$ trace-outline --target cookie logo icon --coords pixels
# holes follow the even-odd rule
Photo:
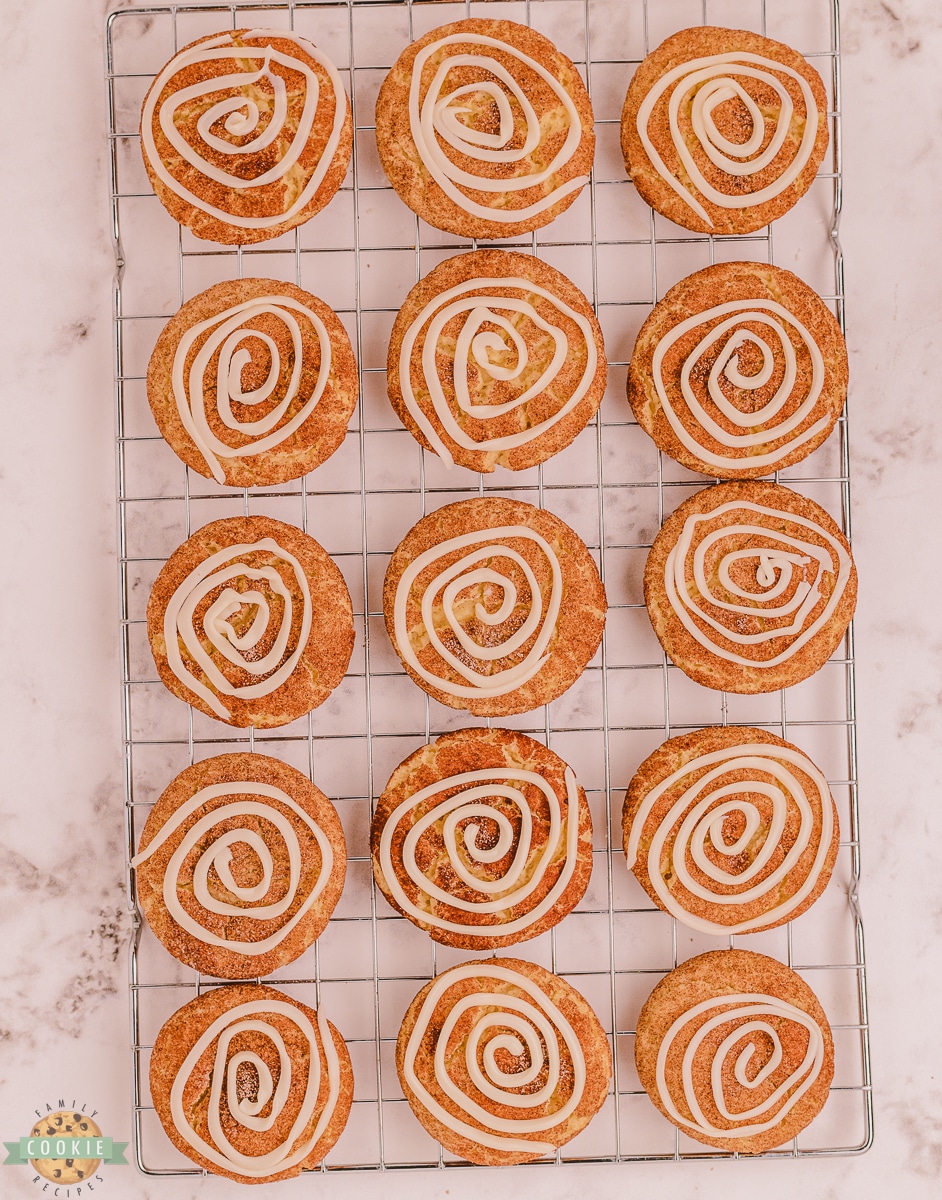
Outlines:
[[[69,1107],[63,1097],[56,1103],[46,1103],[33,1109],[35,1119],[28,1135],[2,1143],[7,1155],[2,1164],[31,1168],[32,1184],[60,1200],[91,1200],[91,1194],[104,1180],[98,1169],[107,1164],[128,1165],[124,1155],[129,1143],[115,1141],[109,1136],[104,1136],[96,1119],[99,1111],[91,1105],[74,1099]]]
[[[41,1148],[48,1139],[56,1150],[55,1142],[65,1138],[101,1138],[101,1130],[94,1120],[78,1111],[63,1110],[53,1113],[37,1122],[31,1130],[31,1137],[38,1140]],[[30,1165],[45,1179],[64,1185],[76,1184],[94,1175],[101,1163],[101,1158],[94,1159],[65,1157],[61,1158],[31,1158]]]

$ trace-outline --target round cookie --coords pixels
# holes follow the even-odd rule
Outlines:
[[[173,694],[208,715],[235,726],[275,727],[283,725],[321,705],[344,675],[355,643],[351,599],[340,571],[316,541],[293,526],[265,517],[232,517],[206,524],[175,550],[156,578],[147,606],[148,637],[160,678]]]
[[[203,37],[179,50],[156,77],[143,102],[140,130],[144,164],[155,192],[172,217],[201,238],[225,244],[248,244],[272,239],[310,219],[333,197],[344,179],[352,150],[352,124],[349,104],[337,68],[311,42],[288,30],[240,29]]]
[[[148,401],[160,432],[177,455],[200,475],[234,487],[270,486],[298,478],[320,465],[341,445],[358,398],[358,370],[347,333],[336,314],[323,301],[293,285],[273,280],[252,278],[218,283],[186,302],[162,330],[151,357],[147,374]]]
[[[740,949],[708,952],[683,963],[660,981],[643,1006],[637,1024],[635,1059],[639,1077],[653,1104],[689,1137],[732,1153],[759,1154],[792,1139],[813,1120],[827,1100],[834,1069],[832,1033],[826,1016],[812,990],[797,973],[768,956]]]
[[[807,457],[828,437],[845,404],[848,376],[847,349],[838,322],[818,295],[790,271],[765,264],[737,262],[714,265],[692,274],[670,289],[649,315],[636,340],[628,375],[628,398],[637,421],[663,451],[689,469],[724,478],[755,478],[785,468]]]
[[[138,903],[154,934],[176,958],[206,975],[229,979],[260,978],[297,959],[322,933],[342,891],[346,868],[346,846],[339,818],[329,799],[305,776],[289,765],[256,752],[219,755],[186,768],[170,783],[151,810],[133,859]]]
[[[648,555],[644,576],[645,603],[656,635],[672,662],[703,686],[739,693],[769,692],[798,683],[820,669],[838,646],[853,615],[856,599],[856,571],[846,538],[831,517],[815,502],[775,483],[728,482],[702,490],[685,501],[663,524]]]
[[[273,988],[252,983],[214,987],[179,1009],[159,1030],[150,1058],[150,1088],[154,1105],[165,1132],[178,1150],[209,1172],[251,1185],[289,1178],[320,1163],[339,1137],[349,1116],[353,1095],[353,1076],[349,1053],[337,1029],[319,1012]]]
[[[390,904],[438,942],[464,950],[493,950],[538,936],[561,921],[584,895],[592,870],[592,824],[587,800],[571,769],[557,755],[532,738],[510,730],[471,728],[451,732],[413,753],[393,773],[373,815],[371,835],[374,880]]]
[[[588,299],[563,274],[531,255],[489,248],[457,256],[438,265],[410,291],[393,325],[388,354],[387,383],[390,401],[403,423],[424,448],[438,454],[449,467],[455,462],[474,471],[489,472],[498,466],[521,471],[542,462],[569,444],[598,410],[606,385],[606,362],[601,330]]]
[[[628,866],[654,902],[687,926],[710,935],[743,934],[772,928],[802,915],[823,892],[833,869],[839,842],[838,814],[823,774],[801,750],[767,731],[748,727],[714,727],[670,738],[642,763],[630,784],[623,807],[623,840]]]
[[[665,217],[692,231],[723,235],[752,233],[787,212],[810,187],[828,146],[828,100],[819,73],[791,47],[748,31],[705,26],[687,29],[669,37],[640,64],[629,86],[621,120],[621,141],[627,172],[644,200]]]
[[[52,1139],[69,1138],[101,1138],[101,1129],[92,1118],[83,1113],[72,1110],[59,1110],[44,1117],[32,1128],[30,1136],[34,1138]],[[92,1178],[102,1162],[101,1158],[89,1159],[62,1158],[29,1159],[30,1166],[40,1175],[56,1185],[68,1187]]]
[[[481,716],[502,716],[528,711],[561,695],[580,675],[600,644],[608,602],[595,562],[578,536],[555,515],[523,502],[496,497],[481,497],[450,504],[422,518],[398,545],[386,571],[383,598],[386,627],[395,648],[412,679],[439,702]]]
[[[586,999],[563,979],[534,964],[510,957],[463,963],[440,974],[420,991],[407,1011],[398,1036],[396,1058],[401,1087],[418,1120],[448,1151],[480,1166],[521,1163],[553,1154],[583,1129],[602,1106],[607,1094],[612,1068],[608,1039]]]
[[[381,162],[388,178],[404,203],[428,224],[463,237],[491,239],[515,236],[544,226],[570,206],[589,179],[595,149],[594,119],[588,93],[573,62],[540,33],[513,21],[472,18],[437,27],[405,49],[382,83],[376,106],[376,137]]]

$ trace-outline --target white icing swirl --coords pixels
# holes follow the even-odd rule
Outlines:
[[[661,1042],[656,1063],[656,1085],[660,1099],[674,1122],[709,1138],[743,1138],[759,1134],[777,1126],[818,1079],[825,1061],[825,1039],[819,1024],[801,1009],[776,997],[764,994],[745,993],[725,995],[696,1004],[675,1020]],[[739,1085],[752,1091],[773,1077],[784,1059],[780,1031],[783,1021],[799,1025],[807,1031],[808,1045],[803,1058],[760,1104],[738,1112],[730,1112],[723,1094],[723,1075],[726,1062],[734,1053],[733,1076]],[[731,1027],[709,1063],[712,1101],[720,1118],[735,1123],[732,1128],[719,1127],[705,1115],[696,1093],[693,1076],[695,1058],[704,1039],[727,1024]],[[666,1064],[675,1039],[689,1037],[691,1023],[697,1026],[684,1051],[682,1063],[683,1100],[691,1116],[681,1113],[666,1083]],[[771,1043],[772,1050],[763,1066],[750,1076],[750,1062],[759,1052],[754,1036],[758,1033]]]
[[[474,201],[463,188],[495,197],[544,185],[565,168],[577,151],[583,136],[581,117],[570,95],[549,70],[508,42],[469,31],[438,39],[418,51],[413,64],[409,100],[411,134],[423,166],[450,199],[468,214],[499,223],[514,223],[531,220],[589,182],[586,174],[558,184],[535,202],[521,207],[494,207]],[[556,134],[557,125],[546,131],[526,92],[526,80],[520,81],[489,50],[497,50],[519,62],[524,70],[534,73],[550,88],[566,115],[566,136],[562,146],[542,169],[532,169],[523,175],[491,177],[464,171],[450,160],[445,148],[481,164],[483,169],[492,164],[519,164],[539,150],[549,133]],[[500,129],[495,133],[476,130],[462,120],[462,114],[470,111],[465,98],[484,95],[496,106]],[[421,76],[426,63],[445,48],[457,45],[481,47],[482,54],[450,53],[444,54],[420,104]],[[448,73],[458,68],[473,68],[481,73],[479,81],[448,90]],[[517,127],[511,98],[525,121],[525,137],[521,147],[509,147]]]
[[[340,1088],[340,1061],[327,1020],[318,1012],[316,1030],[302,1009],[285,1001],[266,998],[237,1005],[218,1017],[197,1039],[175,1075],[170,1092],[171,1119],[178,1133],[197,1153],[223,1169],[254,1180],[290,1169],[306,1159],[334,1116]],[[298,1112],[285,1139],[267,1153],[248,1155],[237,1150],[225,1135],[220,1115],[224,1096],[229,1117],[242,1129],[265,1133],[275,1125],[290,1100]],[[207,1141],[190,1125],[183,1102],[184,1089],[199,1059],[216,1042],[206,1117],[211,1141]],[[292,1082],[294,1068],[281,1033],[272,1021],[264,1019],[274,1014],[291,1022],[307,1043],[310,1051],[303,1063],[307,1076],[301,1096]],[[240,1051],[228,1057],[230,1043],[245,1031],[266,1036],[277,1050],[279,1065],[277,1084],[265,1060],[253,1051]],[[238,1069],[246,1062],[256,1069],[258,1083],[256,1100],[238,1099]],[[309,1138],[303,1135],[315,1114],[321,1085],[321,1047],[327,1062],[328,1096]],[[270,1104],[268,1115],[258,1115]]]
[[[448,777],[409,796],[392,811],[384,824],[380,840],[379,858],[386,885],[401,910],[426,926],[488,938],[524,933],[553,908],[567,888],[577,862],[579,827],[579,794],[574,775],[567,766],[565,776],[567,792],[565,814],[555,791],[541,774],[524,769],[501,767],[467,772]],[[464,900],[430,881],[417,862],[416,851],[423,834],[440,821],[444,822],[441,836],[448,864],[460,881],[491,899]],[[513,921],[480,925],[475,918],[480,914],[502,913],[529,900],[554,862],[560,865],[559,877],[541,900]],[[514,781],[537,788],[549,809],[549,829],[543,845],[532,846],[532,808],[522,788],[510,786]],[[431,909],[417,905],[407,895],[399,879],[400,868],[420,893],[450,908],[469,913],[468,922],[445,919]],[[394,864],[391,850],[398,827],[437,795],[456,787],[462,790],[432,806],[412,824]],[[502,858],[513,848],[513,859],[503,875],[495,880],[479,877],[466,863],[490,864]],[[496,843],[490,848],[477,845],[480,825],[469,822],[459,834],[456,826],[469,818],[494,821],[499,831]],[[493,802],[495,796],[515,807],[519,815],[520,830],[515,849],[512,822]]]
[[[834,830],[833,805],[825,778],[803,753],[777,744],[745,742],[710,753],[697,755],[649,791],[633,819],[626,849],[629,870],[637,864],[644,827],[662,796],[690,776],[701,775],[689,783],[658,822],[647,850],[645,868],[661,905],[683,923],[702,932],[717,935],[745,933],[785,919],[801,905],[814,888],[827,859]],[[673,882],[692,896],[718,906],[743,906],[761,899],[767,907],[756,917],[728,923],[706,919],[688,910],[664,878],[662,865],[667,845]],[[816,813],[820,813],[820,829],[813,859],[802,884],[792,893],[780,899],[780,887],[808,849],[815,829]],[[791,845],[771,871],[766,868],[782,849],[782,837],[790,816],[797,809],[799,826]],[[753,842],[763,822],[763,814],[748,793],[764,796],[772,809],[762,844],[755,848]],[[731,860],[754,855],[746,868],[731,872],[716,863],[707,852],[707,842],[715,854]],[[723,834],[724,820],[733,813],[742,815],[744,828],[734,842],[727,842]],[[791,764],[812,780],[815,790],[812,796],[786,764]],[[733,893],[716,890],[712,885],[737,888]],[[728,782],[734,773],[746,771],[748,776]],[[688,865],[688,854],[698,870],[695,877]]]
[[[264,230],[291,220],[309,203],[321,185],[338,148],[347,112],[346,96],[337,68],[312,44],[289,31],[257,29],[241,32],[240,39],[290,41],[319,64],[330,81],[334,105],[333,124],[322,154],[308,178],[297,163],[308,142],[316,118],[321,86],[318,75],[300,54],[291,54],[267,44],[259,46],[236,45],[228,32],[201,42],[176,54],[157,77],[143,105],[141,128],[142,149],[151,168],[167,188],[187,203],[217,219],[237,228]],[[294,197],[286,210],[270,215],[239,215],[220,208],[185,187],[163,163],[154,140],[153,126],[156,103],[174,76],[188,68],[221,62],[232,66],[229,74],[210,74],[196,83],[169,92],[156,113],[160,128],[176,154],[212,182],[249,195],[272,184],[284,184],[287,195]],[[222,154],[236,157],[259,155],[260,174],[229,172],[212,163],[176,126],[176,113],[182,106],[207,105],[196,126],[204,146]],[[300,113],[293,95],[290,102],[285,78],[272,67],[279,66],[304,77],[304,90]],[[263,122],[258,104],[251,94],[263,80],[273,91],[273,109],[267,122]],[[213,126],[224,118],[224,130],[237,140],[259,131],[249,142],[230,141],[212,132]],[[290,144],[269,167],[270,155],[261,153],[285,140]]]
[[[549,660],[547,649],[555,631],[562,599],[562,572],[556,552],[544,538],[526,526],[504,526],[474,531],[442,542],[417,556],[402,572],[394,598],[394,628],[396,645],[405,662],[423,680],[449,695],[466,698],[494,697],[509,694],[533,678]],[[455,610],[457,598],[464,589],[486,584],[501,590],[502,602],[494,612],[477,601],[473,609],[476,619],[493,630],[513,614],[519,594],[513,579],[498,568],[500,558],[515,563],[524,576],[530,594],[528,615],[517,630],[499,645],[479,645],[465,631]],[[423,668],[410,639],[405,610],[415,581],[426,568],[454,552],[477,547],[437,573],[425,587],[420,600],[422,619],[419,636],[426,638],[444,664],[469,681],[459,684]],[[467,655],[487,665],[519,651],[531,638],[535,639],[520,662],[489,673],[476,669],[446,647],[433,611],[439,592],[443,593],[436,610],[444,616],[445,624]],[[552,581],[549,596],[544,597],[531,564],[520,552],[503,543],[508,539],[525,539],[541,553],[550,567]]]
[[[290,677],[306,646],[311,627],[312,607],[309,585],[301,564],[272,538],[264,538],[255,543],[230,545],[209,556],[187,575],[167,602],[163,623],[165,650],[169,667],[186,688],[198,695],[223,721],[231,715],[218,694],[248,700],[271,694]],[[294,607],[291,591],[276,566],[251,567],[243,560],[259,552],[274,555],[290,569],[301,598],[301,625],[294,650],[288,651]],[[272,611],[263,591],[254,587],[242,592],[231,586],[237,579],[262,583],[281,600],[282,616],[271,649],[258,660],[247,656],[269,632]],[[204,641],[233,665],[260,680],[256,683],[238,686],[231,683],[204,648]],[[246,633],[238,635],[229,621],[246,606],[254,606],[256,612]],[[198,632],[194,625],[194,612],[205,597],[219,588],[223,589],[205,612]],[[205,675],[208,685],[185,667],[179,643]]]
[[[554,1153],[556,1145],[519,1135],[551,1132],[567,1121],[582,1100],[586,1082],[586,1064],[579,1040],[568,1019],[530,978],[495,961],[468,963],[451,969],[436,977],[417,1015],[403,1055],[403,1073],[408,1086],[420,1103],[438,1120],[456,1134],[490,1148],[506,1152]],[[449,1041],[456,1025],[470,1011],[473,1024],[465,1039],[463,1063],[472,1083],[472,1094],[466,1094],[449,1073]],[[434,1027],[440,1029],[435,1037],[434,1081],[455,1107],[455,1112],[441,1104],[418,1077],[415,1068],[417,1052]],[[568,1084],[572,1089],[567,1101],[550,1113],[527,1117],[527,1110],[542,1109],[560,1088]],[[474,979],[477,990],[451,1004],[442,999],[455,982]],[[514,1056],[526,1056],[527,1065],[518,1071],[504,1072],[495,1059],[500,1049]],[[475,1094],[520,1111],[520,1117],[509,1118],[496,1115],[475,1099]],[[523,997],[486,989],[489,979],[514,986]],[[525,1093],[517,1090],[531,1085],[545,1070],[545,1082],[538,1090]],[[448,1015],[435,1012],[441,1003]]]
[[[498,451],[526,445],[554,426],[576,406],[591,387],[597,369],[598,353],[591,323],[548,290],[523,277],[471,278],[437,296],[420,311],[402,338],[399,360],[399,384],[405,405],[434,450],[450,468],[455,461],[438,430],[419,404],[411,381],[411,366],[414,347],[421,334],[422,378],[436,416],[445,434],[463,450]],[[486,422],[521,407],[552,388],[571,351],[566,332],[540,315],[529,297],[534,295],[553,304],[560,314],[577,325],[584,341],[585,366],[578,384],[553,415],[512,435],[476,438],[469,435],[456,418],[440,380],[436,358],[445,325],[459,314],[464,321],[455,341],[450,381],[456,406],[468,416]],[[469,392],[468,379],[469,367],[495,380],[514,382],[531,367],[526,343],[516,326],[524,318],[550,337],[554,352],[532,384],[507,402],[498,405],[476,402]],[[515,355],[510,367],[491,358],[511,350]],[[503,333],[481,329],[485,325],[496,325]],[[525,296],[507,295],[509,289],[520,289]]]
[[[789,512],[738,499],[688,517],[676,543],[667,556],[664,577],[668,603],[687,631],[709,652],[728,661],[759,669],[769,669],[785,662],[824,629],[840,603],[851,574],[852,560],[844,544],[822,526]],[[743,548],[722,553],[714,574],[726,594],[747,601],[743,604],[714,595],[705,572],[706,555],[727,539],[739,539]],[[769,659],[749,658],[726,647],[724,640],[740,646],[759,645],[778,639],[787,639],[787,646]],[[754,633],[742,633],[720,621],[713,613],[730,613],[761,619],[765,627]],[[740,588],[729,575],[736,563],[745,560],[754,563],[759,592]],[[756,514],[756,522],[721,525],[703,532],[697,527],[710,525],[728,512]],[[822,600],[822,583],[825,573],[833,576],[831,591],[816,617],[811,615]],[[807,530],[827,544],[822,546],[808,539]],[[688,563],[692,566],[692,580],[687,579]],[[721,640],[710,635],[712,629]]]
[[[642,144],[656,172],[711,229],[714,223],[693,190],[713,204],[725,209],[741,209],[760,205],[780,195],[800,174],[812,157],[820,118],[814,94],[806,78],[790,67],[761,55],[738,51],[691,59],[665,73],[655,82],[639,107],[636,125]],[[687,145],[679,127],[678,111],[693,91],[690,119],[699,148],[716,167],[739,180],[763,171],[778,156],[794,123],[804,122],[799,147],[773,183],[751,192],[723,193],[708,182]],[[656,105],[670,88],[668,107],[671,141],[689,181],[687,185],[670,172],[651,140],[648,127]],[[730,99],[738,99],[747,109],[753,129],[750,138],[744,143],[731,142],[718,131],[713,115],[715,108]],[[766,116],[736,77],[754,79],[777,94],[780,109],[773,135],[765,150],[761,149],[766,133]],[[778,75],[785,75],[799,84],[805,113],[796,115],[793,100]]]
[[[190,327],[180,339],[173,359],[171,376],[173,395],[181,421],[219,484],[227,480],[218,459],[256,456],[279,445],[297,431],[316,408],[329,378],[332,354],[329,333],[316,312],[286,295],[256,297],[242,302]],[[282,399],[263,417],[256,420],[238,420],[233,411],[233,403],[249,406],[261,405],[271,398],[281,377],[281,357],[276,342],[266,333],[248,327],[250,321],[266,314],[282,322],[291,340],[290,376]],[[302,332],[295,314],[301,314],[313,327],[319,343],[319,365],[315,385],[293,416],[279,427],[279,423],[298,397],[304,348]],[[205,390],[211,360],[218,351],[218,361],[215,373],[216,410],[225,427],[252,441],[234,447],[219,439],[208,425]],[[243,369],[252,362],[252,352],[246,345],[255,342],[266,348],[270,364],[266,380],[259,388],[244,393],[241,383]],[[201,344],[187,373],[184,365],[195,343]]]
[[[201,942],[244,955],[262,955],[278,946],[306,915],[330,879],[334,858],[331,844],[315,820],[281,788],[247,780],[205,786],[173,813],[148,844],[130,862],[135,869],[145,862],[197,812],[216,799],[237,793],[258,796],[260,801],[230,801],[207,810],[185,833],[174,850],[164,873],[162,893],[166,909],[181,928]],[[221,936],[208,929],[182,906],[178,895],[183,865],[194,846],[203,847],[192,872],[191,891],[204,912],[265,922],[278,921],[297,900],[302,864],[302,847],[296,828],[272,800],[287,807],[303,822],[317,843],[321,859],[318,877],[293,916],[268,936],[247,942]],[[233,818],[254,818],[241,825],[255,825],[259,819],[275,827],[281,837],[289,866],[289,878],[282,898],[274,902],[259,905],[271,888],[274,864],[270,846],[254,828],[236,828],[215,836],[214,827]],[[260,881],[252,886],[240,886],[232,876],[232,844],[245,843],[258,857],[263,871]],[[222,883],[241,903],[233,904],[215,899],[209,888],[209,869],[214,870]]]
[[[771,466],[827,428],[831,417],[827,414],[803,429],[799,428],[813,411],[824,387],[825,368],[822,354],[812,333],[782,305],[769,299],[734,300],[711,308],[679,323],[658,341],[652,357],[651,374],[664,414],[682,445],[699,459],[718,469]],[[786,443],[764,454],[742,456],[718,454],[698,439],[699,428],[687,429],[670,399],[675,376],[665,382],[663,360],[673,345],[689,331],[717,320],[683,361],[679,374],[680,391],[694,420],[702,430],[732,452],[789,437]],[[778,363],[783,364],[783,378],[772,396],[755,412],[743,412],[728,400],[721,387],[721,376],[732,386],[751,393],[762,389],[772,377]],[[689,378],[705,355],[712,354],[717,343],[722,341],[707,380],[707,392],[714,407],[734,425],[751,432],[733,433],[717,422],[694,391]],[[781,409],[792,399],[798,376],[798,365],[789,327],[795,331],[812,364],[812,377],[806,396],[788,417],[780,418]],[[751,376],[739,372],[738,350],[748,342],[757,348],[763,359],[761,370]],[[748,323],[767,327],[766,337],[744,326]]]

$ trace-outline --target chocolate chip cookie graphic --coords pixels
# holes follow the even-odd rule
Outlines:
[[[32,1127],[31,1136],[46,1138],[86,1138],[101,1137],[101,1131],[97,1124],[83,1113],[67,1110],[63,1110],[48,1115]],[[101,1164],[102,1159],[82,1159],[60,1158],[56,1159],[31,1159],[30,1163],[35,1170],[46,1179],[62,1185],[76,1184],[92,1176]]]

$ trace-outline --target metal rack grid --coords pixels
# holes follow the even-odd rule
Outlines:
[[[390,651],[382,625],[381,586],[387,555],[425,511],[470,494],[516,495],[546,506],[574,525],[596,557],[610,595],[609,623],[600,653],[574,687],[549,707],[502,722],[542,739],[575,766],[592,803],[595,838],[593,880],[581,906],[552,932],[513,949],[569,979],[590,999],[611,1039],[613,1087],[601,1113],[555,1162],[738,1158],[693,1142],[655,1112],[633,1072],[633,1018],[659,977],[696,952],[736,944],[771,954],[806,976],[829,1012],[836,1042],[836,1079],[825,1112],[797,1139],[763,1157],[796,1158],[864,1152],[872,1142],[873,1121],[863,928],[856,896],[860,871],[852,629],[828,665],[808,684],[759,698],[711,692],[687,680],[665,657],[646,626],[639,568],[664,516],[707,481],[662,457],[630,418],[622,388],[633,336],[655,300],[677,279],[706,264],[743,257],[791,265],[822,293],[844,328],[843,262],[838,233],[841,204],[839,0],[510,0],[506,3],[426,3],[421,0],[301,0],[285,4],[197,4],[121,9],[107,17],[107,87],[115,254],[114,339],[118,536],[128,857],[155,797],[182,766],[226,749],[260,749],[306,770],[335,801],[351,852],[346,890],[326,933],[299,960],[266,980],[337,1017],[355,1062],[356,1094],[347,1129],[319,1171],[468,1166],[445,1153],[416,1122],[398,1088],[393,1053],[399,1020],[412,997],[436,972],[473,955],[441,948],[387,907],[372,889],[367,832],[371,802],[400,758],[446,729],[482,722],[442,707],[413,686]],[[527,238],[502,242],[544,257],[574,277],[594,302],[606,335],[611,381],[599,415],[566,452],[522,475],[448,473],[399,427],[384,398],[385,334],[406,290],[438,260],[478,244],[434,231],[405,210],[380,173],[372,140],[372,101],[379,80],[408,41],[437,25],[465,15],[508,16],[554,36],[583,70],[596,111],[599,148],[592,180],[569,213]],[[247,22],[308,31],[337,62],[351,98],[355,131],[352,170],[339,194],[316,219],[277,240],[243,250],[199,242],[164,215],[140,166],[136,115],[148,81],[177,48],[196,37]],[[692,933],[653,906],[625,869],[620,843],[620,797],[640,759],[673,732],[721,723],[761,725],[804,746],[826,771],[840,811],[843,836],[834,878],[810,915],[770,933],[718,939]],[[617,166],[618,109],[634,65],[669,32],[696,23],[737,25],[792,42],[821,70],[830,93],[831,150],[811,193],[794,211],[808,222],[771,228],[738,239],[689,234],[649,211]],[[361,369],[361,402],[341,451],[310,476],[280,487],[239,491],[209,483],[178,462],[149,424],[143,379],[152,341],[179,304],[214,281],[246,274],[278,275],[322,295],[347,323]],[[348,676],[321,710],[278,731],[236,730],[204,717],[164,692],[147,652],[144,612],[149,583],[171,550],[208,519],[256,512],[291,521],[318,537],[342,568],[354,598],[359,643]],[[201,1174],[169,1144],[157,1121],[146,1084],[148,1053],[159,1024],[195,994],[220,984],[172,961],[141,922],[129,867],[126,898],[136,920],[130,957],[134,1138],[138,1168],[150,1175]],[[776,478],[824,503],[850,534],[847,415],[823,449]]]

